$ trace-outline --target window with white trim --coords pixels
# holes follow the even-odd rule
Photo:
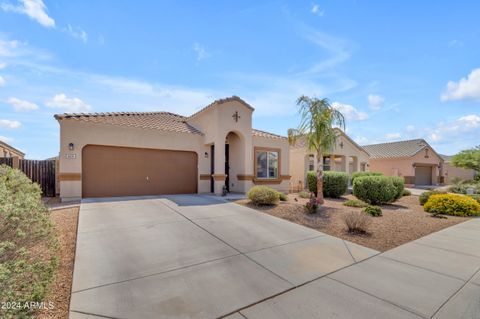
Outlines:
[[[261,179],[278,179],[279,156],[279,152],[277,151],[258,150],[255,155],[256,161],[255,166],[256,164],[256,178]]]

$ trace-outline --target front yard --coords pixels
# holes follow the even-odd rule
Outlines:
[[[317,213],[309,214],[305,213],[305,205],[309,199],[301,198],[296,194],[288,194],[288,201],[282,201],[273,206],[254,206],[248,199],[236,201],[236,203],[247,206],[265,213],[278,217],[315,229],[324,233],[350,241],[382,252],[450,226],[463,222],[469,219],[465,217],[449,216],[445,218],[435,218],[429,213],[425,212],[419,202],[418,196],[404,196],[394,203],[381,206],[384,216],[371,218],[367,234],[360,235],[348,233],[344,221],[345,216],[353,211],[360,212],[362,208],[344,206],[343,202],[356,198],[352,195],[345,195],[338,199],[325,198],[325,203],[319,208]]]

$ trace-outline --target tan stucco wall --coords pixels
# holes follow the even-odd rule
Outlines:
[[[0,157],[17,157],[21,159],[25,158],[24,157],[24,155],[11,148],[1,145],[0,146]]]
[[[462,180],[472,180],[475,176],[475,171],[471,169],[465,169],[453,166],[450,162],[445,162],[443,168],[444,166],[443,172],[444,170],[445,182],[448,184],[450,184],[454,178],[459,178]]]
[[[255,146],[275,147],[281,149],[281,175],[289,175],[289,160],[288,143],[286,139],[279,140],[270,138],[252,137],[252,109],[237,101],[231,101],[201,112],[187,121],[205,134],[203,135],[163,131],[102,124],[96,124],[74,119],[66,119],[60,120],[60,139],[59,174],[82,174],[82,150],[84,146],[91,144],[143,148],[191,151],[196,152],[198,156],[198,193],[210,193],[210,180],[201,180],[199,175],[211,175],[211,161],[210,146],[215,144],[215,170],[214,174],[225,175],[225,145],[227,136],[229,136],[230,152],[230,174],[231,191],[240,192],[245,192],[254,185],[252,180],[238,180],[237,174],[253,176],[254,172],[254,155],[253,150]],[[82,187],[81,180],[60,180],[60,197],[65,201],[81,198],[82,194]],[[218,178],[215,182],[215,193],[220,194],[226,179]],[[288,191],[288,179],[278,184],[267,185],[283,191]],[[232,116],[236,111],[240,117],[237,123]],[[74,143],[74,150],[70,151],[68,147],[69,143]]]
[[[415,170],[414,163],[430,165],[433,164],[436,166],[432,166],[432,184],[436,184],[438,183],[437,179],[440,173],[440,170],[438,166],[441,162],[443,166],[443,160],[429,149],[428,158],[425,157],[425,148],[412,157],[402,158],[376,159],[370,158],[370,171],[383,173],[385,175],[390,176],[411,177],[415,177]]]
[[[342,171],[349,173],[362,170],[360,168],[362,163],[367,164],[369,163],[369,155],[362,149],[350,141],[342,132],[337,138],[336,144],[331,153],[335,155],[336,160],[331,164],[331,170]],[[300,181],[304,187],[305,185],[306,174],[308,170],[308,155],[314,155],[314,168],[316,171],[317,165],[317,158],[315,153],[307,150],[305,147],[301,148],[291,146],[289,150],[290,156],[290,175],[292,176],[291,181],[292,187],[297,188]],[[355,158],[351,165],[349,163],[350,156]],[[366,165],[364,170],[369,170],[368,164]]]

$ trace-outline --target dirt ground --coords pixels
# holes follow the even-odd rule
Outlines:
[[[463,222],[470,218],[449,216],[445,219],[432,217],[429,213],[424,212],[418,200],[418,196],[406,196],[392,204],[381,206],[383,213],[383,217],[372,217],[367,234],[361,235],[348,233],[343,219],[346,214],[353,211],[361,211],[362,208],[348,207],[341,204],[349,199],[355,199],[354,195],[346,195],[338,199],[326,199],[325,204],[320,207],[317,213],[309,214],[305,212],[304,206],[308,199],[301,198],[296,194],[289,194],[287,202],[281,202],[277,205],[258,207],[250,203],[248,199],[235,202],[258,210],[265,213],[291,221],[317,230],[382,252],[450,226]]]
[[[60,209],[51,211],[51,217],[58,235],[60,247],[59,263],[59,267],[57,271],[55,280],[50,287],[50,291],[45,299],[47,303],[50,301],[54,303],[54,309],[50,310],[44,310],[38,313],[37,318],[53,319],[62,318],[68,318],[69,306],[73,273],[78,215],[79,207]]]

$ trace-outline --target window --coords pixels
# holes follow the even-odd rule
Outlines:
[[[256,156],[256,178],[263,179],[278,179],[279,155],[278,151],[259,150],[255,152]]]
[[[330,157],[323,157],[323,170],[326,171],[330,171],[331,169]]]
[[[315,170],[314,163],[314,155],[309,155],[308,164],[308,169],[309,171],[313,171]]]

